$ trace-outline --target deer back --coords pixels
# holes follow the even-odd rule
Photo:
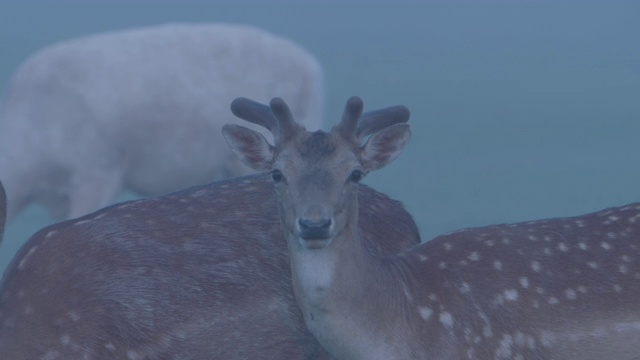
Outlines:
[[[46,227],[34,235],[19,251],[6,271],[0,287],[0,352],[13,360],[41,358],[144,359],[176,358],[205,359],[258,359],[309,358],[319,351],[319,345],[307,330],[292,294],[289,263],[286,245],[276,207],[273,185],[269,175],[261,174],[206,185],[156,198],[123,203],[106,208],[81,218]],[[363,185],[360,191],[360,226],[374,252],[390,255],[419,242],[418,231],[411,217],[399,203]]]
[[[580,216],[550,219],[466,229],[439,236],[399,255],[410,272],[411,301],[415,312],[415,327],[424,329],[421,335],[425,343],[431,342],[430,354],[436,358],[563,359],[636,359],[640,357],[640,345],[636,340],[640,334],[640,202]],[[442,338],[433,338],[434,329],[439,329]]]

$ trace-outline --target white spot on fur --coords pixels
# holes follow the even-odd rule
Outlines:
[[[478,252],[473,252],[469,254],[467,258],[472,261],[476,261],[480,260],[480,254],[479,256]]]
[[[579,249],[584,250],[586,251],[588,248],[587,244],[583,242],[580,242],[578,245]]]
[[[63,334],[60,339],[62,345],[67,346],[71,343],[71,339],[69,335],[67,334]]]
[[[464,282],[460,285],[459,290],[462,294],[467,293],[469,293],[471,291],[470,286],[468,283]]]
[[[441,312],[439,316],[439,320],[445,328],[449,329],[453,329],[454,321],[452,315],[448,312]]]
[[[414,303],[414,299],[412,295],[408,290],[406,286],[403,284],[402,283],[403,289],[404,294],[407,299],[407,301],[413,304]]]
[[[485,338],[490,338],[494,335],[493,334],[491,323],[485,313],[479,311],[478,315],[482,320],[484,324],[483,326],[482,333]]]
[[[519,279],[520,285],[524,288],[528,288],[529,286],[529,281],[527,277],[522,277]]]
[[[497,270],[501,271],[502,269],[502,262],[498,260],[495,260],[493,263],[493,267]]]
[[[611,245],[607,242],[603,242],[602,241],[601,246],[604,250],[609,250],[611,249]]]
[[[136,202],[127,202],[117,206],[118,209],[124,209],[134,204]]]
[[[565,295],[568,300],[575,300],[577,296],[576,292],[572,289],[571,290],[570,288],[565,290]]]
[[[540,272],[541,270],[541,266],[539,262],[537,261],[531,261],[531,269],[535,272]]]
[[[497,350],[496,348],[495,357],[498,359],[504,359],[512,357],[513,336],[506,334],[504,334],[499,344]]]
[[[33,246],[21,260],[18,265],[18,269],[21,270],[23,270],[26,264],[28,258],[35,252],[38,247],[37,245],[35,246]]]
[[[427,307],[418,307],[418,311],[419,311],[421,317],[425,320],[429,320],[433,312],[433,310]]]
[[[73,225],[76,226],[82,225],[88,223],[92,221],[92,219],[83,219],[85,220],[80,220],[74,223]]]
[[[506,300],[511,301],[515,301],[517,300],[519,295],[517,290],[513,289],[508,289],[504,291],[504,296]]]
[[[557,249],[562,252],[567,252],[569,249],[567,245],[563,242],[559,242],[561,243],[558,243]]]

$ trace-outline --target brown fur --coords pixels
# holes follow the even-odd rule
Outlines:
[[[64,359],[80,359],[84,354],[93,359],[299,359],[327,356],[306,328],[293,296],[286,243],[277,213],[273,185],[269,175],[262,174],[214,183],[156,198],[118,204],[78,219],[50,226],[36,233],[18,253],[7,270],[0,287],[0,353],[3,359],[20,360],[47,358]],[[419,242],[418,231],[412,219],[399,203],[365,186],[360,189],[361,231],[369,238],[372,251],[386,254],[395,253]]]

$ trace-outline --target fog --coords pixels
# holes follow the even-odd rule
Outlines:
[[[640,200],[640,27],[638,2],[468,1],[367,2],[363,1],[225,1],[88,1],[0,1],[0,91],[4,91],[13,71],[31,54],[55,42],[98,32],[172,22],[228,22],[252,24],[294,40],[317,56],[323,65],[326,77],[326,129],[339,119],[346,99],[353,94],[363,97],[366,110],[404,103],[411,111],[412,141],[403,155],[391,166],[368,176],[364,182],[404,202],[418,223],[424,240],[457,228],[580,214]],[[42,207],[32,206],[9,224],[0,251],[0,271],[18,248],[33,232],[52,222]]]

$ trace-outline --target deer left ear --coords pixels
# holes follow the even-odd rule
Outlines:
[[[227,143],[239,159],[245,164],[255,170],[262,171],[266,171],[271,170],[274,158],[274,147],[267,142],[263,135],[255,131],[239,125],[231,124],[227,124],[223,126],[222,131]]]
[[[361,157],[362,165],[366,171],[370,171],[379,169],[389,164],[398,157],[410,140],[411,134],[409,124],[400,123],[388,127],[377,132],[370,137],[366,144],[362,146]]]

